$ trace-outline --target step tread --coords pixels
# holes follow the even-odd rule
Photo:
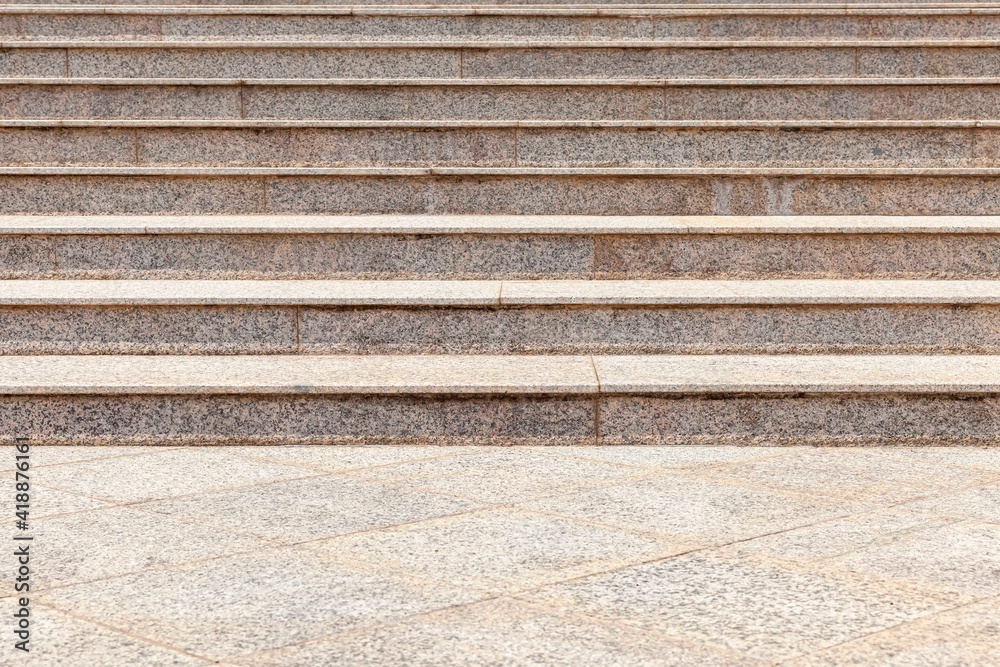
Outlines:
[[[365,234],[758,234],[971,234],[1000,234],[1000,216],[671,216],[413,215],[327,216],[318,215],[258,216],[193,215],[189,216],[93,216],[23,215],[19,216],[0,216],[0,234],[12,235],[39,234]]]
[[[978,280],[776,280],[513,280],[509,281],[445,280],[33,280],[0,280],[0,306],[129,305],[302,305],[325,306],[446,306],[588,305],[753,305],[868,304],[894,305],[911,304],[1000,304],[1000,281]]]
[[[377,39],[197,39],[143,40],[49,39],[44,40],[0,39],[0,49],[189,49],[193,50],[226,49],[309,49],[504,49],[515,48],[538,49],[561,49],[565,48],[596,49],[630,48],[645,49],[702,49],[749,48],[756,49],[829,48],[994,48],[1000,46],[1000,40],[976,38],[925,39],[801,39],[769,40],[721,39],[597,39],[581,40],[542,38],[496,39],[492,40],[448,39],[393,40]]]
[[[318,119],[187,119],[57,118],[35,119],[0,119],[0,128],[147,128],[151,129],[194,128],[264,128],[268,129],[317,128],[375,129],[384,128],[436,129],[455,128],[503,128],[562,129],[566,128],[625,129],[729,129],[800,128],[875,129],[924,128],[931,129],[1000,128],[1000,120],[968,120],[946,119],[918,120],[830,120],[821,119],[681,120],[621,120],[609,119],[587,120],[561,119],[545,120],[519,119],[477,119],[389,120],[367,119],[328,120]]]
[[[297,4],[250,5],[244,4],[206,6],[186,5],[156,5],[16,4],[0,6],[0,14],[136,14],[193,16],[200,15],[281,15],[388,16],[580,16],[595,17],[664,15],[675,16],[761,15],[816,15],[839,16],[894,15],[971,15],[1000,13],[1000,7],[995,3],[959,2],[935,4],[897,2],[891,3],[754,3],[711,4],[646,3],[598,5],[591,3],[503,6],[484,4],[422,6],[418,5],[370,5],[332,4],[312,6]]]
[[[842,78],[830,77],[754,78],[729,77],[725,78],[521,78],[372,78],[318,79],[296,78],[144,78],[52,77],[1,77],[0,85],[69,85],[124,86],[156,85],[163,86],[243,86],[360,87],[444,86],[457,87],[543,87],[566,86],[615,87],[728,87],[871,86],[1000,85],[1000,77],[919,77],[897,78],[865,77]]]
[[[980,355],[781,355],[501,356],[431,355],[367,356],[152,356],[0,356],[0,395],[46,394],[575,394],[779,393],[798,392],[837,393],[1000,393],[1000,356]]]
[[[21,176],[47,175],[58,176],[205,176],[209,177],[230,176],[418,176],[438,175],[471,176],[733,176],[912,176],[1000,176],[1000,167],[114,167],[92,166],[0,166],[0,175]]]

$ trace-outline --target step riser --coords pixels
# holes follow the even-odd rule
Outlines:
[[[0,175],[0,214],[454,214],[627,215],[1000,215],[1000,177],[982,176],[812,176],[778,177],[680,176],[543,176],[539,175],[401,176],[109,176],[63,175],[39,176]]]
[[[1000,279],[1000,236],[989,234],[881,234],[593,235],[446,235],[314,234],[206,235],[110,235],[0,236],[0,279],[594,279],[767,279],[774,278],[915,279]]]
[[[504,48],[500,49],[398,48],[179,48],[20,48],[0,50],[0,77],[296,79],[391,78],[520,79],[583,78],[684,78],[856,77],[1000,77],[1000,47],[965,48],[946,47],[872,48],[868,47],[806,48],[761,47],[700,49],[694,48]]]
[[[1000,38],[1000,15],[901,16],[792,15],[788,16],[669,16],[615,17],[523,16],[282,16],[278,15],[218,16],[194,15],[184,16],[13,14],[0,16],[0,40],[86,39],[175,40],[271,40],[463,40],[568,39],[592,41],[607,40],[714,40],[732,39],[765,41],[794,39],[887,40],[909,39],[964,40]]]
[[[24,355],[83,354],[787,354],[996,354],[1000,353],[1000,306],[939,305],[851,306],[762,306],[612,307],[598,306],[511,308],[352,308],[212,306],[0,307],[0,354]]]
[[[358,86],[170,85],[0,84],[0,108],[5,118],[152,119],[189,118],[219,119],[462,120],[526,120],[539,119],[604,120],[787,120],[820,118],[830,120],[983,120],[1000,118],[1000,85],[901,85],[681,86],[677,87],[568,85],[492,86]]]
[[[91,5],[168,7],[211,6],[278,6],[282,7],[301,6],[358,6],[399,7],[404,8],[413,6],[428,7],[428,0],[176,0],[19,0],[18,5]],[[961,6],[970,4],[968,0],[909,0],[904,3],[893,0],[849,0],[833,3],[828,0],[769,0],[768,5],[832,5],[836,8],[859,6],[893,6],[901,4],[921,6]],[[606,6],[598,3],[582,3],[577,0],[484,0],[472,3],[467,0],[439,0],[430,6],[446,6],[473,7],[548,6],[552,5],[600,7]],[[696,8],[700,5],[744,8],[757,6],[744,0],[688,0],[665,3],[654,3],[647,0],[618,0],[613,5],[634,6],[641,9],[646,6],[666,6]]]
[[[63,166],[398,167],[402,166],[545,167],[1000,167],[1000,129],[971,128],[737,129],[497,129],[352,129],[330,128],[259,129],[209,129],[21,128],[0,130],[0,166]]]
[[[995,445],[1000,443],[1000,400],[993,396],[872,395],[758,396],[680,396],[672,397],[616,396],[592,398],[556,397],[480,397],[454,398],[363,396],[0,396],[0,437],[9,445],[18,437],[29,437],[33,444],[126,445],[131,444],[181,445],[196,444],[412,444],[485,445],[676,444],[900,446],[913,445]]]

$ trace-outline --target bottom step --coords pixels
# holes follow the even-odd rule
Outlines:
[[[813,356],[654,355],[648,356],[230,356],[223,357],[79,356],[0,357],[0,440],[27,438],[36,444],[526,444],[967,445],[1000,444],[1000,356]]]

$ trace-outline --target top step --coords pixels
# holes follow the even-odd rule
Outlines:
[[[897,4],[714,4],[656,5],[637,4],[581,5],[543,3],[470,5],[453,2],[432,6],[396,2],[388,5],[349,5],[335,2],[312,6],[295,3],[262,5],[197,3],[193,0],[147,4],[113,5],[104,0],[99,4],[0,4],[0,42],[80,39],[162,41],[192,40],[315,41],[467,41],[487,43],[501,41],[703,41],[738,40],[747,42],[825,40],[883,41],[928,40],[952,41],[993,40],[1000,38],[1000,4],[935,3]]]
[[[756,8],[804,6],[835,8],[875,6],[880,7],[940,6],[985,7],[996,6],[996,2],[979,2],[967,0],[910,0],[903,2],[896,0],[842,0],[836,3],[825,0],[772,0],[759,4],[742,0],[677,0],[673,2],[657,3],[644,0],[617,0],[607,3],[594,2],[588,3],[575,0],[478,0],[474,2],[465,0],[119,0],[4,0],[4,5],[44,5],[139,6],[273,6],[398,7],[517,7],[521,6],[538,7],[552,6],[602,8],[631,7],[733,7]]]

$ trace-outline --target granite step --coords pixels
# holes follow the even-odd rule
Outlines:
[[[834,354],[1000,354],[1000,281],[777,280],[773,281],[545,281],[101,281],[0,281],[0,354],[361,354]]]
[[[0,45],[0,77],[279,79],[379,78],[486,79],[774,78],[895,78],[1000,77],[1000,39],[973,41],[882,40],[877,42],[812,40],[791,46],[782,41],[744,43],[739,41],[710,39],[701,41],[588,42],[584,43],[507,41],[486,43],[369,41],[365,43],[305,41],[261,42],[134,41],[109,44],[104,41],[7,42]]]
[[[787,278],[1000,280],[1000,219],[993,217],[846,217],[728,217],[478,216],[173,216],[28,216],[0,216],[0,279],[664,279],[762,279]]]
[[[1000,78],[692,79],[517,79],[322,79],[102,79],[55,78],[0,78],[0,109],[5,119],[315,119],[338,120],[811,120],[1000,120]]]
[[[648,0],[623,0],[607,5],[577,0],[484,0],[477,2],[466,0],[442,0],[429,6],[434,7],[471,9],[505,7],[557,7],[601,9],[618,6],[629,8],[751,8],[786,8],[823,6],[837,9],[854,10],[868,7],[879,8],[963,7],[984,8],[995,7],[997,3],[962,0],[843,0],[837,3],[826,0],[773,0],[760,4],[748,3],[744,0],[679,0],[675,2],[655,3]],[[42,6],[90,5],[158,8],[163,7],[215,6],[250,7],[290,6],[311,8],[328,6],[351,8],[385,7],[395,9],[405,9],[413,7],[428,7],[427,0],[79,0],[19,0],[15,5]]]
[[[249,168],[155,167],[0,167],[0,214],[195,215],[226,214],[328,214],[663,215],[1000,215],[1000,168],[714,168],[392,167],[310,168],[288,167]]]
[[[161,121],[100,121],[0,121],[0,166],[285,167],[909,167],[1000,167],[1000,122],[830,122],[781,121],[754,125],[748,122],[618,121],[457,122],[417,121],[394,123],[354,121]]]
[[[0,438],[6,443],[23,436],[38,444],[404,444],[625,444],[996,445],[1000,439],[1000,357],[907,355],[878,356],[658,355],[632,356],[262,356],[217,357],[115,356],[0,356]]]
[[[98,38],[102,40],[348,40],[487,40],[512,39],[592,41],[597,40],[687,40],[724,39],[757,40],[878,40],[907,39],[964,40],[1000,38],[1000,10],[995,6],[938,6],[923,4],[888,7],[854,7],[848,12],[843,6],[789,6],[733,5],[721,7],[675,6],[554,6],[494,5],[438,7],[414,6],[340,6],[320,5],[255,6],[251,5],[149,6],[0,6],[0,41]]]

